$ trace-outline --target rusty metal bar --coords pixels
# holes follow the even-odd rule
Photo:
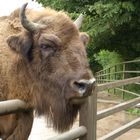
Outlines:
[[[26,103],[24,101],[17,99],[13,100],[1,101],[0,104],[0,115],[6,115],[12,113],[14,113],[18,111],[25,111]]]
[[[77,128],[76,128],[62,134],[49,139],[47,140],[73,140],[83,136],[87,134],[87,130],[86,127],[82,126],[81,126]]]

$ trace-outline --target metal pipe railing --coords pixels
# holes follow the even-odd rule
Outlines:
[[[104,69],[97,72],[95,73],[98,74],[99,74],[104,71],[119,65],[128,64],[132,63],[136,63],[140,62],[140,60],[133,60],[131,61],[127,61],[120,63],[118,63],[109,67]]]
[[[18,99],[14,99],[14,100],[1,101],[0,104],[0,115],[6,115],[12,113],[14,113],[20,111],[25,111],[26,103],[23,101]]]
[[[125,79],[123,80],[119,80],[112,82],[102,84],[98,85],[98,91],[102,91],[110,88],[114,88],[120,86],[131,84],[136,82],[140,82],[140,76],[137,76],[137,77]]]
[[[98,110],[97,116],[97,120],[99,120],[113,114],[121,111],[133,106],[139,103],[140,101],[140,97],[138,97],[138,98],[127,101],[123,103],[121,103],[112,107],[99,111]]]
[[[76,128],[62,134],[49,139],[47,140],[73,140],[83,136],[87,134],[87,130],[86,127],[82,126],[81,126],[77,128]]]

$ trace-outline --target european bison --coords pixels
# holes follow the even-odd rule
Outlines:
[[[0,94],[0,100],[19,99],[24,100],[27,105],[27,111],[18,113],[11,115],[0,117],[0,134],[3,139],[10,140],[27,140],[32,127],[33,117],[33,110],[35,110],[38,115],[43,115],[50,121],[52,121],[54,129],[62,132],[69,129],[72,125],[82,104],[83,104],[87,96],[89,96],[95,81],[93,77],[87,60],[87,56],[85,47],[90,39],[86,33],[80,33],[79,28],[82,19],[81,15],[74,23],[64,12],[58,12],[50,9],[46,9],[41,11],[26,10],[27,4],[24,4],[21,9],[15,11],[8,17],[3,18],[0,22]],[[4,120],[10,125],[3,126]],[[28,19],[26,16],[27,13]]]

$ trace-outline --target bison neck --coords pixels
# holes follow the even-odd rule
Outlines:
[[[21,56],[16,56],[14,59],[13,64],[12,62],[10,69],[9,68],[8,78],[9,76],[8,81],[8,88],[11,93],[9,93],[7,98],[9,99],[13,99],[17,98],[25,101],[30,108],[33,107],[33,96],[31,91],[32,91],[33,84],[34,79],[32,77],[29,65],[27,63],[25,60],[23,60]]]

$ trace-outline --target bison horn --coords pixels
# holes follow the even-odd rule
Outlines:
[[[39,25],[28,20],[25,14],[26,6],[27,8],[28,3],[26,3],[21,7],[20,12],[20,14],[19,15],[22,26],[26,29],[31,32],[34,32],[39,29]]]
[[[80,14],[78,18],[76,19],[74,23],[77,27],[79,30],[82,24],[83,18],[83,14]]]

